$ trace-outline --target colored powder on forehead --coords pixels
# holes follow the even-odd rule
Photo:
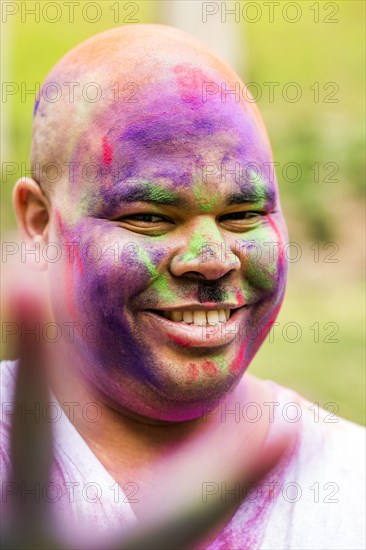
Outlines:
[[[213,80],[210,77],[197,67],[187,64],[181,64],[173,67],[173,72],[176,76],[176,80],[182,101],[192,104],[193,108],[198,108],[202,103],[203,84],[208,81]]]
[[[154,173],[154,177],[158,178],[162,178],[173,181],[175,187],[185,186],[189,185],[192,181],[192,175],[190,170],[186,170],[182,169],[182,166],[174,166],[164,169],[160,168],[160,165]]]
[[[199,183],[195,182],[193,189],[193,192],[196,203],[202,212],[206,213],[211,211],[214,206],[218,203],[219,197],[219,193],[217,193],[210,198],[208,198],[207,194],[207,190],[202,187]]]
[[[175,103],[170,107],[171,111],[167,117],[166,108],[164,111],[149,115],[131,125],[117,140],[126,146],[126,142],[134,145],[147,151],[160,155],[163,148],[166,153],[180,151],[183,144],[189,145],[191,140],[197,137],[197,133],[205,136],[210,135],[214,132],[215,128],[214,122],[208,119],[193,119],[183,112],[177,111]]]
[[[176,198],[176,194],[173,192],[168,190],[164,187],[151,182],[142,179],[139,183],[145,188],[148,193],[148,199],[155,201],[169,201],[169,200],[173,202]]]
[[[115,136],[113,142],[123,144],[123,150],[129,158],[136,158],[136,147],[160,156],[174,151],[180,153],[183,145],[191,149],[191,154],[195,154],[196,148],[193,143],[200,138],[206,139],[210,136],[219,132],[225,137],[233,133],[234,118],[238,118],[238,113],[233,111],[233,106],[220,102],[219,97],[207,103],[200,102],[201,108],[197,110],[188,102],[181,101],[174,89],[176,83],[174,78],[173,82],[168,81],[160,82],[152,87],[146,87],[141,90],[140,104],[136,106],[136,113],[130,115],[121,132],[121,127],[112,132]]]

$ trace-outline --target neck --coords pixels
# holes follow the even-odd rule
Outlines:
[[[53,376],[52,389],[65,413],[96,456],[113,478],[124,485],[132,481],[149,490],[158,484],[157,472],[162,472],[162,465],[179,461],[181,456],[187,456],[193,452],[195,463],[200,460],[203,472],[210,462],[212,455],[218,452],[222,454],[223,463],[233,460],[233,456],[244,456],[249,450],[262,448],[270,425],[264,414],[256,423],[247,422],[238,416],[247,403],[255,402],[265,410],[262,403],[273,400],[269,387],[251,376],[246,374],[232,391],[226,395],[219,407],[202,417],[182,422],[168,422],[158,421],[140,416],[122,408],[116,409],[103,401],[80,376],[77,369],[56,369],[57,375]],[[70,407],[69,403],[75,403],[74,407]]]

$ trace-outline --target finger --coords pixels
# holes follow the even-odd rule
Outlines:
[[[177,465],[176,457],[158,466],[160,483],[156,485],[155,493],[141,491],[141,498],[146,500],[145,513],[138,527],[118,540],[112,541],[108,547],[115,549],[142,550],[165,550],[195,547],[218,527],[223,528],[226,522],[230,520],[238,505],[236,501],[224,498],[219,490],[210,496],[209,500],[203,498],[203,483],[210,478],[218,488],[222,482],[227,487],[233,487],[237,482],[242,486],[251,483],[257,483],[281,458],[287,450],[291,449],[294,443],[294,432],[287,431],[270,444],[259,449],[255,444],[255,433],[247,442],[247,451],[245,456],[240,452],[233,456],[229,464],[220,462],[219,454],[212,455],[213,449],[205,445],[207,441],[198,442],[187,449]]]
[[[4,547],[11,548],[54,548],[58,546],[47,533],[46,527],[49,523],[49,511],[46,500],[42,496],[43,489],[48,482],[52,455],[52,443],[51,424],[39,413],[49,400],[44,356],[45,350],[41,340],[39,328],[45,320],[44,306],[41,295],[28,287],[16,291],[10,298],[10,303],[15,315],[20,334],[14,398],[14,408],[16,412],[12,418],[10,441],[11,447],[12,482],[17,489],[16,498],[11,502],[10,523]]]

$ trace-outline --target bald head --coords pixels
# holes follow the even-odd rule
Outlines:
[[[258,142],[255,146],[270,151],[266,133],[257,109],[236,73],[195,38],[177,29],[159,25],[134,25],[117,28],[97,35],[80,44],[61,59],[47,76],[35,105],[31,161],[35,178],[46,192],[53,190],[60,180],[67,180],[72,185],[79,186],[86,179],[95,177],[95,173],[112,168],[114,162],[118,161],[118,178],[123,177],[131,173],[131,157],[136,146],[156,155],[162,148],[179,147],[181,142],[188,143],[192,135],[199,134],[203,137],[220,129],[230,138],[230,132],[236,125],[235,119],[239,111],[248,118],[249,124],[257,127]],[[224,93],[236,87],[237,95]],[[126,167],[126,174],[120,167]]]
[[[61,324],[72,322],[76,327],[75,345],[66,352],[76,356],[68,368],[77,371],[107,402],[152,418],[180,421],[195,418],[202,414],[202,402],[209,403],[208,411],[215,407],[226,393],[236,385],[274,321],[284,294],[286,263],[282,248],[286,231],[274,178],[267,173],[273,156],[257,110],[237,75],[202,44],[180,31],[166,27],[136,25],[116,29],[91,38],[66,55],[48,75],[35,108],[32,162],[41,166],[41,187],[50,191],[50,201],[34,181],[18,182],[14,193],[17,216],[26,239],[42,244],[57,243],[62,258],[42,264],[47,271],[54,319]],[[220,319],[240,324],[240,337],[223,335],[201,332],[200,327],[164,319],[166,311],[174,305],[179,308],[202,304],[215,310]],[[82,326],[94,326],[98,338],[92,341],[84,338]],[[276,243],[270,256],[256,253],[270,243]],[[238,317],[227,318],[226,307],[238,309]],[[194,311],[194,325],[201,324],[202,316]],[[58,93],[57,101],[52,101],[52,90]]]

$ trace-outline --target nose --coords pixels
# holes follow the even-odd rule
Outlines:
[[[183,234],[184,244],[178,247],[171,261],[170,268],[171,273],[178,277],[185,277],[191,279],[195,279],[214,280],[219,279],[231,271],[238,271],[241,266],[239,258],[236,254],[233,247],[223,238],[215,223],[215,230],[208,231],[207,223],[201,230],[197,229],[189,237],[187,233]]]

